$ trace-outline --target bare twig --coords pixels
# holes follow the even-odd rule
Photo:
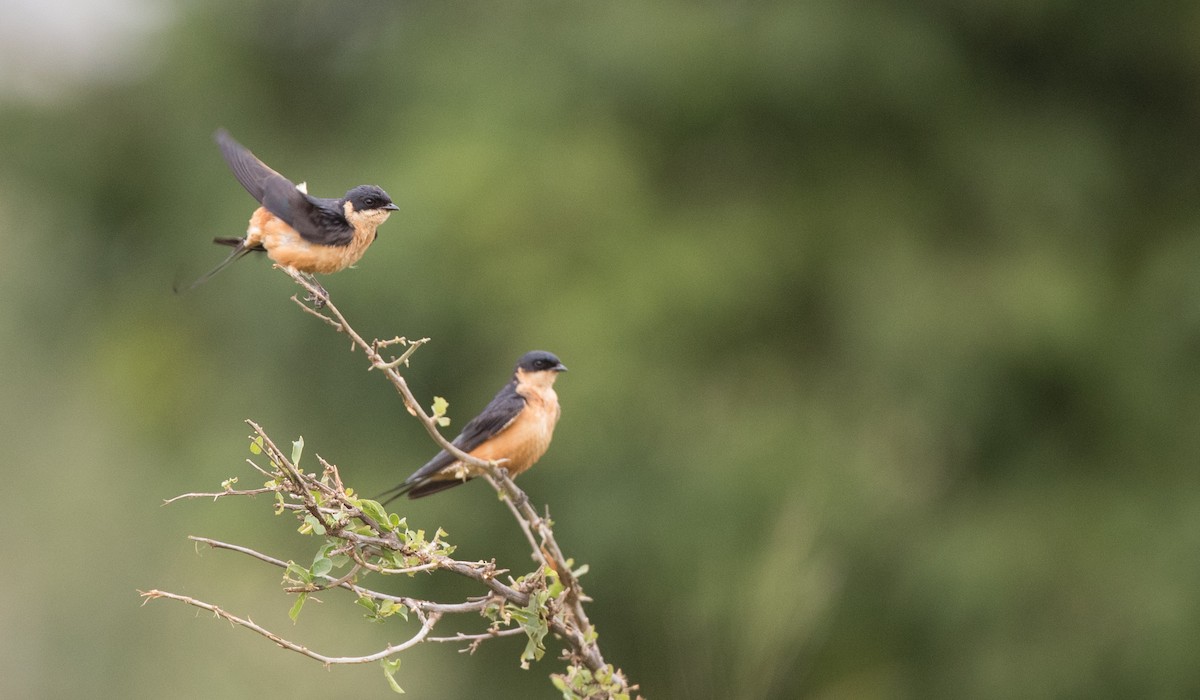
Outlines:
[[[395,344],[404,344],[408,347],[400,356],[384,364],[380,369],[393,369],[401,365],[408,366],[408,360],[415,351],[430,340],[430,338],[423,338],[413,341],[409,341],[401,336],[388,341],[375,341],[373,344],[376,350]],[[376,368],[373,365],[369,370]]]
[[[543,566],[549,565],[533,532],[530,522],[524,517],[517,505],[506,495],[502,499],[520,526],[531,548],[533,558]],[[503,488],[499,481],[488,473],[483,476],[496,491],[503,493]]]
[[[484,641],[495,638],[520,635],[524,633],[523,629],[517,627],[512,628],[486,632],[477,634],[471,634],[459,633],[454,636],[448,637],[427,637],[425,641],[430,642],[444,643],[468,641]]]
[[[429,434],[439,446],[464,464],[494,475],[499,465],[473,456],[453,445],[438,431],[436,419],[424,411],[404,379],[389,362],[380,355],[374,344],[368,342],[352,328],[339,309],[329,301],[324,301],[324,308],[331,314],[332,318],[312,310],[294,295],[293,300],[304,309],[315,315],[322,317],[339,331],[346,334],[351,338],[353,345],[363,350],[372,368],[381,370],[400,394],[407,408],[418,418]],[[298,272],[283,266],[282,270],[312,294],[317,294],[318,287]]]
[[[260,489],[242,490],[230,490],[219,492],[203,492],[182,494],[169,499],[165,499],[162,504],[163,506],[168,505],[180,500],[204,498],[209,498],[216,500],[222,497],[233,496],[252,496],[264,493],[274,492],[274,488],[258,488]]]
[[[321,654],[277,635],[250,620],[233,615],[215,605],[186,596],[157,590],[139,592],[145,602],[160,598],[173,599],[209,611],[233,624],[244,627],[269,639],[279,646],[316,660],[326,665],[353,664],[369,663],[387,658],[423,642],[442,615],[439,611],[425,615],[421,629],[412,637],[402,643],[391,645],[376,653],[360,656],[329,656]]]

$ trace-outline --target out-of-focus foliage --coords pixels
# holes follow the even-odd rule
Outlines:
[[[401,205],[359,267],[323,281],[365,334],[431,338],[407,372],[418,395],[447,397],[453,432],[493,395],[520,352],[550,348],[572,368],[557,385],[565,410],[551,452],[520,481],[537,502],[551,504],[560,543],[591,570],[586,583],[605,653],[653,698],[1191,696],[1200,692],[1200,329],[1200,5],[1053,1],[800,3],[182,3],[129,77],[80,85],[58,99],[0,104],[0,336],[8,574],[0,585],[0,693],[7,697],[307,697],[380,692],[377,670],[323,669],[239,631],[164,604],[140,610],[135,588],[157,586],[216,601],[325,652],[367,653],[412,630],[363,622],[352,601],[309,602],[294,628],[276,574],[230,555],[192,552],[186,533],[229,538],[289,557],[290,527],[263,519],[269,504],[157,503],[240,474],[247,416],[333,461],[361,494],[391,487],[434,451],[395,396],[341,340],[291,305],[292,283],[260,261],[244,261],[195,292],[177,297],[169,290],[221,259],[209,238],[240,234],[253,205],[225,168],[209,135],[223,125],[276,169],[329,197],[360,183],[381,184]],[[520,671],[502,640],[467,658],[441,646],[404,656],[404,687],[411,697],[553,697],[544,669]],[[520,534],[486,487],[470,485],[409,506],[412,525],[451,532],[464,557],[524,558]],[[458,583],[425,577],[414,589]]]

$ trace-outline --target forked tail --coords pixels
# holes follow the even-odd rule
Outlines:
[[[474,477],[439,479],[421,478],[415,479],[410,479],[380,494],[375,498],[385,505],[396,499],[406,495],[411,499],[421,498],[465,483]]]
[[[263,250],[262,246],[247,247],[243,238],[214,237],[214,243],[234,247],[228,257],[211,270],[203,275],[186,287],[175,286],[174,290],[177,294],[189,291],[206,282],[218,273],[237,260],[253,252]]]

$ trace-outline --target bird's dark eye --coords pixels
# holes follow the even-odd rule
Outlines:
[[[375,208],[377,201],[374,197],[368,197],[363,200],[364,208]]]

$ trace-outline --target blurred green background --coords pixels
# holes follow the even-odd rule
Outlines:
[[[124,0],[46,4],[17,0],[0,31],[0,347],[6,577],[0,578],[0,696],[15,698],[389,697],[378,666],[325,669],[255,636],[168,601],[141,607],[136,589],[161,588],[210,600],[326,653],[368,654],[415,628],[365,623],[347,596],[327,595],[291,625],[277,572],[238,555],[193,549],[186,534],[213,536],[303,560],[315,549],[264,501],[159,503],[248,472],[244,418],[256,419],[280,442],[301,436],[363,493],[390,487],[430,457],[434,447],[388,386],[341,339],[289,302],[295,286],[261,259],[243,262],[186,296],[170,292],[223,257],[210,238],[241,234],[254,205],[223,164],[210,134],[223,125],[276,169],[328,197],[361,183],[381,184],[401,205],[358,268],[323,279],[338,304],[367,337],[431,336],[407,373],[419,397],[447,396],[457,429],[493,395],[522,351],[552,349],[572,368],[557,385],[565,410],[551,452],[521,481],[536,503],[550,504],[563,548],[592,569],[584,580],[604,652],[653,698],[1196,697],[1200,686],[1200,4],[1181,2],[1004,1],[679,3],[156,2]],[[498,640],[468,658],[441,644],[407,652],[398,677],[411,698],[551,697],[556,648],[529,672],[517,668],[520,640]],[[475,484],[403,506],[413,526],[446,528],[463,556],[528,567],[519,531],[485,485]],[[469,589],[443,576],[387,582],[394,592],[461,597]]]

